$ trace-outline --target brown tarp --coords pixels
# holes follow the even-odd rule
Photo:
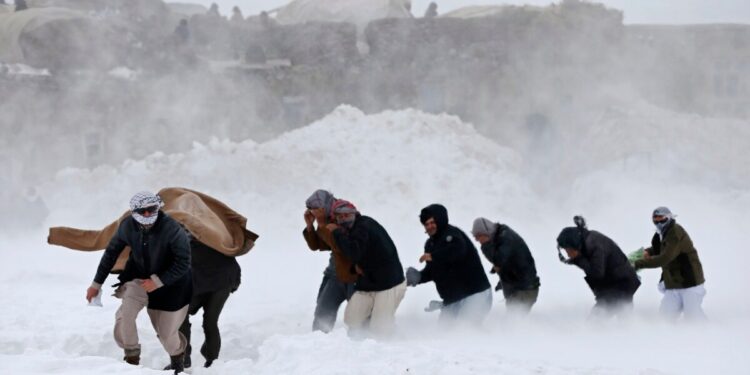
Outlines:
[[[204,194],[184,188],[164,188],[158,192],[164,203],[163,211],[167,213],[184,226],[197,240],[222,253],[229,256],[241,256],[251,250],[258,235],[245,228],[247,219],[216,199]],[[131,212],[125,212],[121,217],[101,230],[85,230],[66,227],[53,227],[49,229],[48,243],[82,251],[95,251],[105,249],[123,219],[129,216]],[[130,251],[127,247],[120,256],[112,272],[122,271]]]

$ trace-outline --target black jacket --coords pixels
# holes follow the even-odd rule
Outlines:
[[[190,243],[192,251],[192,270],[193,294],[196,295],[228,289],[234,291],[240,286],[241,272],[240,267],[235,257],[225,255],[198,241],[193,239]]]
[[[459,229],[448,224],[447,210],[442,205],[431,205],[424,209],[421,216],[423,222],[431,217],[435,219],[438,227],[437,233],[426,241],[424,249],[426,253],[431,254],[432,258],[421,272],[421,278],[420,283],[434,281],[438,293],[443,300],[444,305],[448,305],[489,288],[490,284],[481,263],[478,252],[468,237]]]
[[[363,272],[358,278],[355,284],[355,291],[380,291],[387,290],[401,283],[405,280],[402,266],[394,243],[384,228],[376,221],[370,217],[357,214],[355,221],[350,229],[338,228],[332,233],[342,253],[351,260],[353,264],[360,267]]]
[[[590,231],[583,229],[583,247],[580,255],[570,262],[585,271],[587,281],[597,299],[630,299],[640,286],[640,281],[625,255],[613,240],[596,231]]]
[[[122,283],[137,279],[148,279],[152,275],[157,275],[164,285],[148,294],[148,308],[167,311],[175,311],[189,304],[192,295],[190,243],[187,234],[179,223],[166,214],[160,211],[156,222],[148,231],[144,231],[141,226],[131,217],[125,218],[110,241],[102,257],[94,279],[96,283],[103,284],[121,252],[128,245],[131,249],[130,255],[123,271],[118,278]]]
[[[484,255],[493,265],[500,268],[499,274],[505,295],[511,295],[517,291],[536,289],[540,286],[540,282],[537,273],[534,259],[525,241],[514,231],[508,226],[501,224],[496,224],[496,230],[494,235],[489,242],[485,243],[481,248]]]

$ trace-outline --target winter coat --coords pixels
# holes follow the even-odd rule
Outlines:
[[[324,273],[328,275],[334,272],[338,280],[344,283],[354,283],[357,279],[358,275],[352,271],[352,263],[341,251],[337,245],[332,233],[326,227],[327,223],[318,223],[318,229],[314,232],[310,232],[305,228],[303,231],[303,236],[311,250],[326,251],[331,251],[331,256],[329,264]]]
[[[229,289],[233,292],[237,290],[240,284],[241,278],[241,269],[235,257],[227,256],[194,239],[190,243],[191,247],[193,294],[197,295]]]
[[[652,239],[652,247],[645,250],[652,256],[648,259],[637,260],[635,264],[636,269],[662,267],[662,276],[666,289],[682,289],[697,286],[705,282],[702,266],[697,251],[694,247],[691,239],[683,227],[673,220],[666,228],[663,239],[656,233]]]
[[[154,274],[163,285],[155,290],[148,294],[148,308],[157,310],[170,311],[176,311],[189,304],[192,294],[191,265],[191,253],[188,235],[179,223],[160,210],[155,224],[147,231],[142,230],[141,226],[131,217],[123,219],[116,232],[111,239],[102,257],[93,282],[103,284],[121,252],[128,246],[131,250],[130,255],[123,271],[117,278],[123,283],[136,279],[150,279]]]
[[[614,300],[631,298],[640,285],[640,281],[625,255],[614,241],[599,232],[584,230],[584,245],[579,256],[570,261],[583,270],[586,275],[585,279],[597,299]]]
[[[404,282],[405,278],[402,266],[394,243],[384,228],[376,221],[370,217],[357,214],[351,229],[340,227],[333,232],[334,238],[342,253],[352,264],[349,272],[355,272],[354,265],[358,266],[362,271],[355,284],[355,291],[384,291]]]
[[[490,287],[489,281],[482,266],[478,252],[466,234],[458,228],[448,224],[447,210],[442,205],[431,205],[426,209],[430,209],[438,227],[437,232],[427,240],[424,247],[425,253],[430,253],[432,258],[421,272],[420,284],[432,281],[434,282],[438,293],[443,300],[445,306],[461,300],[471,295],[484,291]]]
[[[535,265],[534,259],[528,247],[523,239],[514,231],[508,226],[501,224],[496,224],[496,229],[494,235],[489,242],[485,243],[481,248],[484,255],[492,264],[500,269],[499,274],[503,289],[505,295],[511,295],[517,291],[529,290],[538,288],[540,284]]]

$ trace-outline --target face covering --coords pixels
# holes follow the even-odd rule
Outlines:
[[[144,191],[145,192],[140,192],[131,198],[130,203],[131,214],[135,221],[144,226],[153,225],[156,221],[158,217],[158,209],[164,206],[161,199],[158,195]],[[142,214],[142,210],[153,207],[153,213],[147,217]]]
[[[347,228],[351,228],[353,225],[355,220],[355,216],[353,215],[348,215],[346,216],[348,217],[339,219],[339,218],[336,219],[337,223],[338,224],[342,226]]]
[[[656,228],[656,231],[662,238],[664,234],[664,231],[671,220],[670,219],[666,219],[661,222],[654,222],[654,224]]]

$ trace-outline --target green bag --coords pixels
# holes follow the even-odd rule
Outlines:
[[[642,247],[632,252],[627,255],[627,258],[630,264],[634,267],[636,261],[644,259],[644,253],[645,249]]]

